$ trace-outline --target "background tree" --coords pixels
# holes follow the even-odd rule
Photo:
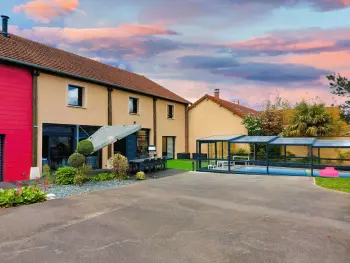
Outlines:
[[[341,97],[348,98],[350,98],[350,80],[344,77],[343,77],[339,74],[335,74],[327,76],[327,78],[330,82],[331,93]],[[346,100],[343,104],[339,105],[342,111],[341,116],[342,119],[348,123],[350,123],[350,100]]]
[[[327,136],[332,135],[333,130],[335,121],[331,114],[327,110],[323,103],[317,104],[309,104],[304,100],[296,105],[295,111],[290,120],[289,126],[284,130],[283,134],[288,137],[312,137]]]
[[[281,99],[283,98],[277,97],[274,103],[269,100],[266,101],[264,110],[259,114],[259,115],[261,122],[261,127],[262,127],[264,131],[264,135],[271,136],[275,136],[281,134],[283,130],[284,124],[283,118],[286,110],[290,108],[288,101]]]
[[[283,132],[284,122],[283,124],[284,110],[291,108],[288,101],[281,98],[277,97],[275,101],[273,102],[269,100],[265,101],[264,110],[257,115],[253,115],[249,114],[244,118],[242,123],[248,131],[248,135],[253,136],[264,136],[262,135],[271,136],[275,136],[280,134]],[[256,149],[255,149],[258,154],[257,158],[263,159],[266,153],[266,144],[256,144]],[[269,156],[280,156],[280,146],[269,146]],[[253,145],[250,145],[251,152],[253,152]]]

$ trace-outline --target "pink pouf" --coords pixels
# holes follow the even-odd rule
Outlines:
[[[324,169],[319,171],[320,175],[320,176],[325,177],[339,177],[339,171],[335,170],[335,168],[333,167],[327,167]]]

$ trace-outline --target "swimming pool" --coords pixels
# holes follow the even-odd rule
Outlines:
[[[307,173],[307,169],[299,169],[285,168],[281,168],[269,167],[269,175],[277,175],[298,176],[311,176],[311,173],[309,169],[309,174]],[[260,167],[244,166],[246,167],[242,167],[232,170],[232,171],[240,173],[264,174],[266,174],[266,167]],[[341,178],[350,178],[350,172],[346,172],[340,171],[339,176]],[[318,170],[314,170],[314,176],[319,177],[320,175]]]

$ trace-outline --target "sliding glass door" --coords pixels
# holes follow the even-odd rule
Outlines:
[[[165,156],[170,159],[174,159],[175,157],[175,137],[169,136],[164,136],[162,139],[162,155]]]

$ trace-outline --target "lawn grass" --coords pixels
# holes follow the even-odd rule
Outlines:
[[[340,191],[350,193],[350,179],[346,178],[322,178],[316,177],[315,179],[318,186],[326,188]]]
[[[168,160],[167,163],[167,168],[175,169],[179,170],[192,171],[192,160],[177,160],[173,159],[175,160]],[[194,161],[194,167],[196,170],[196,161]]]

